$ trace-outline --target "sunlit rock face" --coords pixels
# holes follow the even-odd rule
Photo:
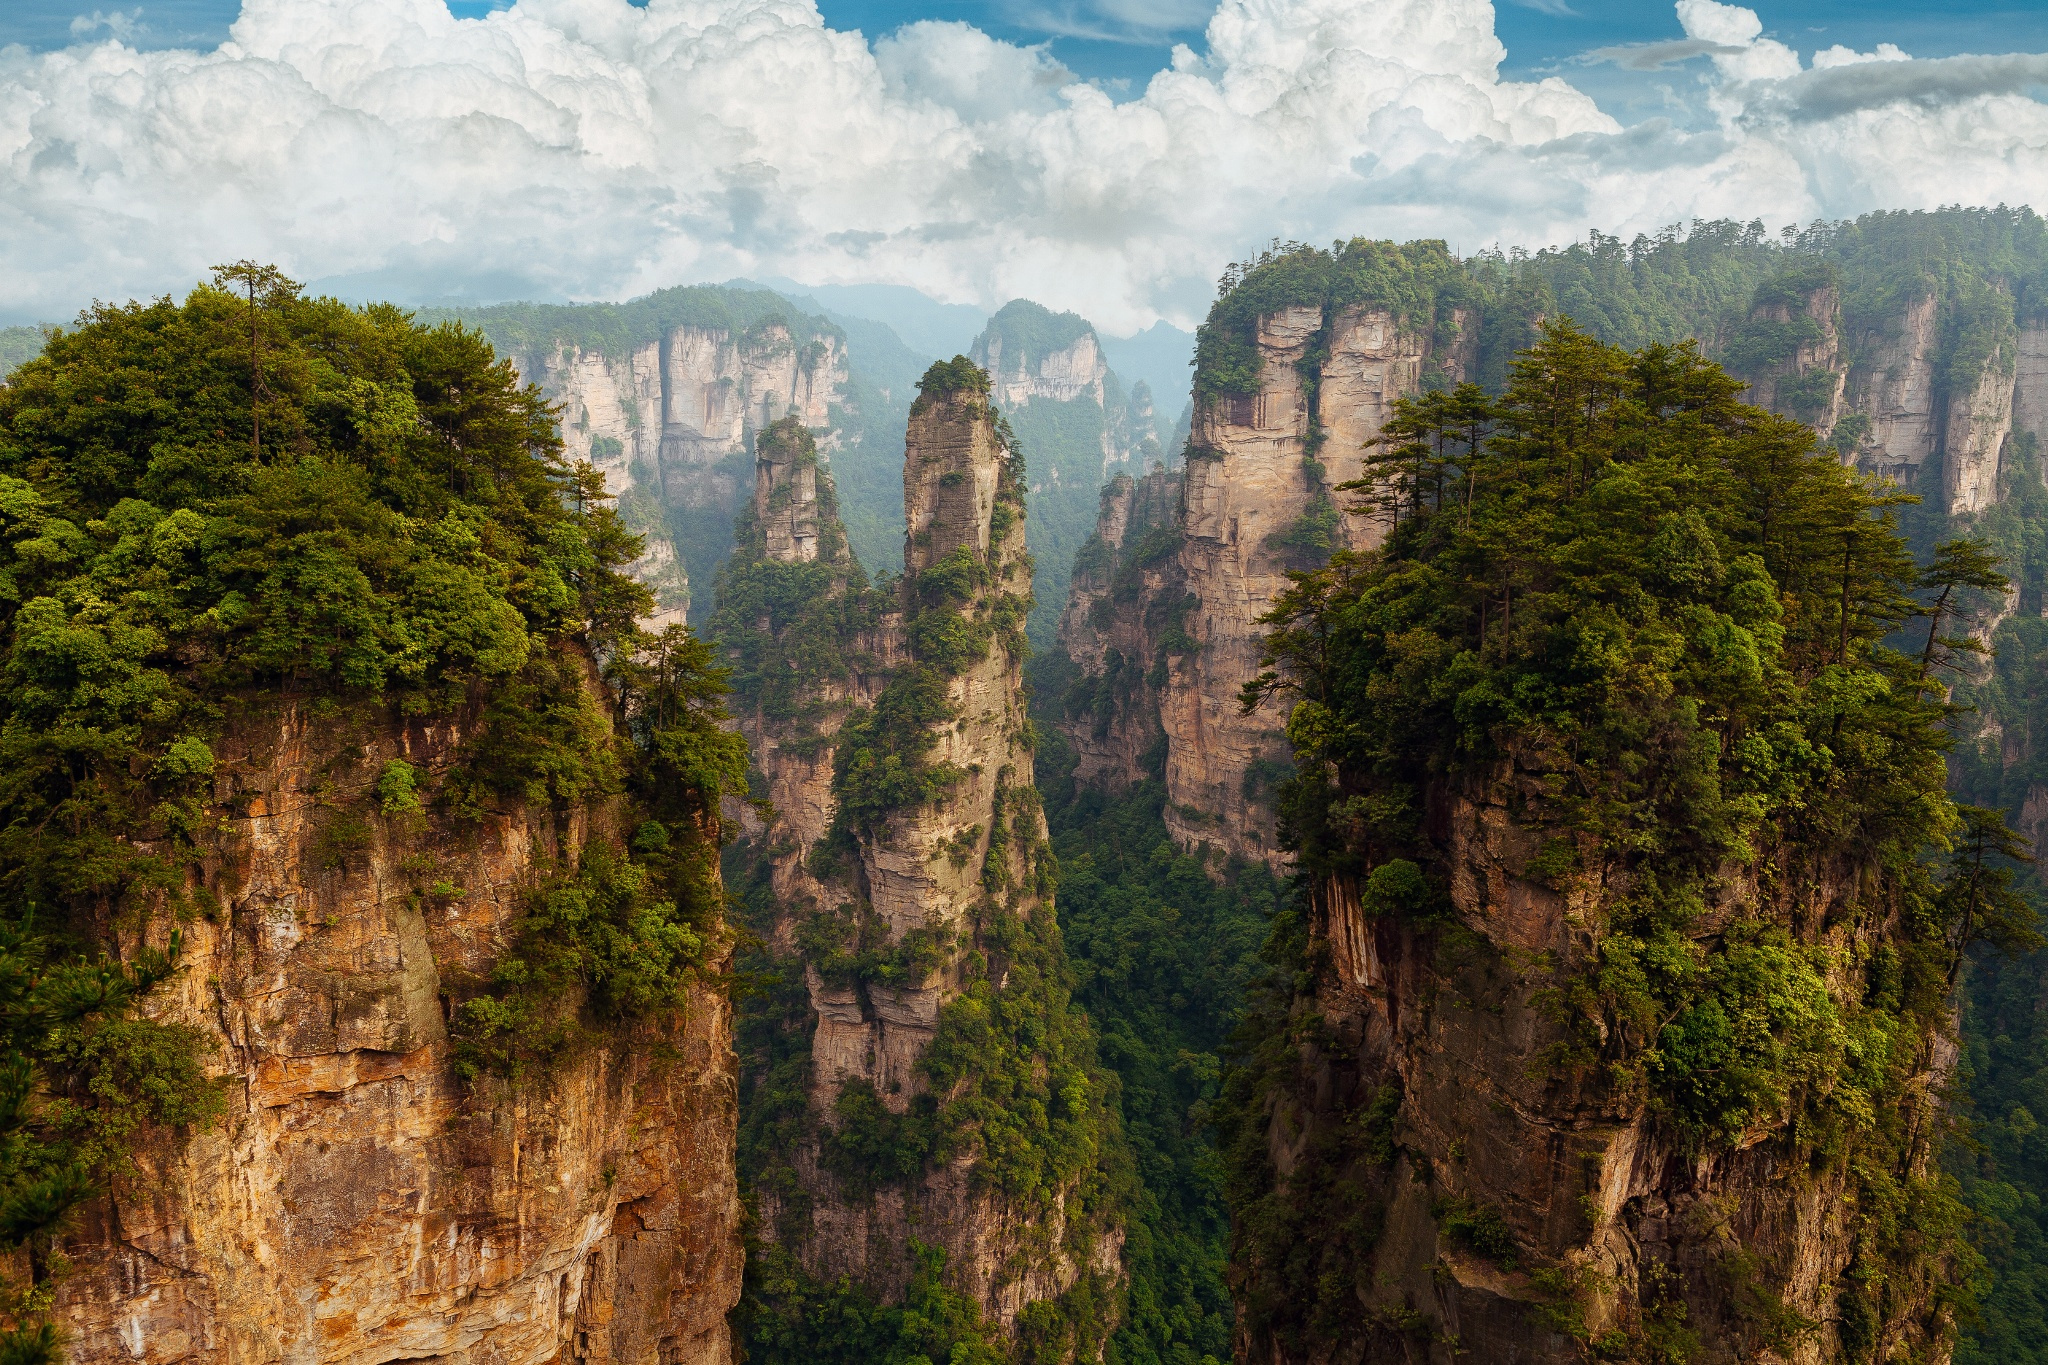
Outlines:
[[[151,1011],[202,1030],[227,1090],[227,1116],[210,1129],[153,1143],[64,1240],[71,1266],[56,1311],[78,1363],[438,1360],[533,1365],[565,1359],[719,1365],[732,1357],[726,1315],[741,1293],[740,1204],[732,1159],[737,1097],[728,998],[719,988],[695,989],[684,1011],[581,1050],[544,1076],[463,1082],[452,1065],[447,1012],[498,960],[523,900],[547,864],[592,841],[617,841],[619,811],[603,804],[558,812],[513,805],[473,825],[450,818],[386,819],[363,797],[386,761],[399,757],[433,774],[454,763],[464,729],[284,703],[253,711],[219,740],[212,807],[222,824],[206,876],[220,887],[221,914],[184,925],[184,968]]]

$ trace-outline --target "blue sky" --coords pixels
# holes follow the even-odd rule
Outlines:
[[[264,0],[244,16],[236,50],[215,52],[242,0],[0,1],[0,320],[69,316],[83,301],[183,288],[212,262],[249,255],[341,292],[411,301],[618,298],[688,281],[784,277],[812,286],[898,284],[984,311],[1019,295],[1085,313],[1114,336],[1199,318],[1225,265],[1276,239],[1436,238],[1458,252],[1557,245],[1597,230],[1626,237],[1704,218],[1762,222],[1768,231],[1873,211],[1959,204],[2048,204],[2048,0],[1861,0],[1468,0],[820,0],[825,25],[791,0],[712,0],[627,11],[628,0],[538,0],[504,23],[453,23],[436,0]],[[501,0],[455,0],[459,17],[482,17]],[[1194,51],[1159,80],[1178,42]]]
[[[1086,78],[1134,90],[1163,65],[1176,41],[1201,48],[1202,29],[1213,4],[1197,0],[821,0],[820,9],[831,27],[862,30],[871,40],[919,18],[961,20],[1012,43],[1051,43],[1051,51],[1065,66]],[[1919,57],[2048,50],[2048,0],[2030,6],[2003,0],[1768,0],[1756,6],[1769,35],[1803,51],[1840,43],[1866,50],[1888,40]],[[1680,37],[1670,5],[1651,0],[1500,0],[1496,28],[1509,53],[1507,76],[1564,73],[1626,120],[1630,108],[1649,113],[1642,91],[1658,82],[1610,70],[1589,75],[1583,54],[1604,47]],[[134,35],[138,46],[213,46],[221,40],[240,7],[240,0],[6,0],[0,7],[0,45],[16,42],[41,50],[73,42],[73,21],[89,22],[94,15],[118,15],[142,26]],[[466,18],[504,7],[506,0],[450,0],[450,9]]]

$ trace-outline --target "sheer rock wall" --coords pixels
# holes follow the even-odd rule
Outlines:
[[[1432,824],[1450,863],[1452,912],[1465,946],[1448,951],[1441,935],[1368,913],[1348,880],[1325,881],[1311,893],[1310,926],[1321,962],[1311,1007],[1320,1027],[1303,1035],[1292,1085],[1281,1091],[1267,1126],[1270,1156],[1282,1178],[1339,1152],[1379,1094],[1400,1095],[1393,1165],[1347,1171],[1353,1201],[1384,1216],[1358,1267],[1363,1326],[1299,1355],[1240,1321],[1237,1358],[1252,1365],[1328,1365],[1386,1359],[1541,1363],[1585,1360],[1585,1343],[1545,1325],[1561,1284],[1576,1284],[1586,1339],[1645,1330],[1639,1305],[1652,1304],[1698,1337],[1701,1360],[1752,1359],[1732,1346],[1769,1338],[1756,1305],[1773,1303],[1813,1324],[1753,1357],[1804,1365],[1845,1358],[1837,1296],[1856,1248],[1845,1169],[1817,1169],[1768,1123],[1726,1147],[1689,1151],[1640,1103],[1619,1098],[1594,1070],[1562,1075],[1545,1054],[1568,1036],[1540,992],[1553,979],[1542,964],[1583,958],[1585,930],[1630,883],[1616,868],[1594,868],[1559,887],[1531,871],[1549,833],[1521,823],[1545,798],[1541,774],[1508,765],[1431,796]],[[1818,867],[1774,893],[1736,866],[1697,931],[1708,934],[1776,894],[1800,938],[1852,964],[1901,931],[1881,915],[1857,916],[1859,878],[1852,867]],[[1941,1039],[1915,1056],[1902,1107],[1911,1172],[1923,1175],[1941,1136],[1953,1046]],[[1479,1253],[1447,1226],[1447,1210],[1491,1210],[1519,1245],[1562,1268],[1547,1280]],[[1881,1324],[1877,1359],[1929,1348],[1909,1313]],[[1861,980],[1842,967],[1835,990],[1859,992]],[[1251,1283],[1276,1268],[1240,1263]]]
[[[602,471],[630,526],[648,537],[648,552],[634,572],[658,591],[661,624],[686,618],[693,591],[708,601],[710,584],[691,584],[674,541],[670,512],[735,509],[749,490],[746,456],[755,434],[784,415],[797,415],[808,428],[827,429],[848,381],[845,344],[829,332],[800,345],[786,326],[771,323],[755,335],[697,326],[674,327],[659,340],[616,354],[563,341],[521,361],[523,375],[561,407],[561,426],[570,459],[587,459]]]
[[[214,1043],[229,1102],[225,1120],[183,1142],[153,1146],[69,1234],[58,1311],[73,1362],[369,1362],[408,1359],[524,1365],[570,1359],[652,1365],[720,1365],[732,1357],[726,1315],[741,1292],[740,1204],[732,1159],[737,1091],[727,998],[719,989],[697,989],[683,1017],[574,1055],[551,1076],[464,1084],[452,1069],[447,1012],[489,972],[541,864],[592,840],[616,840],[618,812],[603,806],[556,815],[515,805],[474,827],[377,815],[370,785],[392,757],[435,772],[452,764],[463,734],[456,724],[398,723],[378,712],[337,719],[298,702],[254,711],[218,744],[213,805],[225,828],[204,875],[224,911],[184,926],[184,970],[161,992],[160,1015],[195,1025]]]
[[[744,722],[777,812],[762,840],[779,906],[774,942],[784,956],[798,957],[804,919],[834,909],[871,913],[891,944],[916,931],[938,931],[946,948],[923,978],[898,985],[829,976],[808,960],[800,964],[814,1021],[810,1044],[810,1106],[820,1126],[835,1124],[835,1104],[850,1082],[865,1082],[890,1111],[904,1113],[929,1084],[919,1064],[938,1030],[942,1008],[961,993],[970,962],[990,950],[978,937],[993,829],[1017,818],[1012,801],[1032,786],[1032,758],[1023,698],[1022,659],[998,633],[985,654],[945,682],[955,720],[934,726],[930,763],[951,766],[961,774],[935,801],[894,811],[876,829],[856,831],[852,864],[821,879],[810,855],[834,823],[834,735],[853,708],[871,704],[909,658],[905,622],[918,608],[916,577],[964,546],[990,574],[973,607],[1030,589],[1022,515],[998,515],[999,503],[1022,492],[1005,487],[1004,452],[988,404],[970,393],[931,400],[911,417],[905,456],[906,564],[900,603],[848,649],[852,679],[805,689],[805,744],[791,744],[792,725],[758,715]],[[886,1300],[901,1297],[910,1277],[912,1239],[946,1250],[950,1277],[1006,1329],[1028,1304],[1062,1294],[1085,1269],[1066,1251],[1066,1200],[1056,1197],[1050,1215],[1030,1214],[976,1181],[972,1159],[956,1160],[868,1193],[851,1192],[826,1168],[815,1144],[793,1155],[803,1207],[789,1210],[774,1190],[760,1191],[764,1234],[789,1239],[807,1271],[826,1281],[849,1277]],[[844,537],[801,466],[763,455],[757,464],[757,513],[774,508],[766,554],[799,563],[807,537],[774,527],[817,527],[817,545],[844,546]],[[1044,818],[1034,803],[1025,807],[1034,838],[1014,838],[996,855],[1009,886],[1027,888],[1009,908],[1027,916],[1036,903],[1032,846],[1045,841]],[[1093,1242],[1093,1269],[1113,1275],[1122,1242],[1114,1233]]]

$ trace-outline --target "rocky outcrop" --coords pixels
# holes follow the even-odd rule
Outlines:
[[[820,466],[815,440],[799,418],[785,418],[769,426],[757,439],[754,498],[738,529],[727,585],[727,610],[714,624],[727,638],[746,631],[770,651],[756,661],[756,676],[742,680],[739,725],[765,783],[772,814],[764,827],[750,809],[739,812],[760,844],[778,909],[771,932],[779,948],[791,948],[800,921],[837,903],[809,867],[809,854],[833,824],[834,736],[851,709],[871,704],[903,657],[902,622],[892,603],[875,601],[847,543],[830,474]],[[798,660],[773,651],[797,623],[756,607],[751,597],[743,609],[731,604],[751,572],[795,565],[811,566],[795,603],[804,619],[797,634],[823,616],[831,618],[831,658]]]
[[[1019,299],[999,309],[970,348],[970,358],[990,376],[991,394],[1028,459],[1029,544],[1035,559],[1039,599],[1029,618],[1030,637],[1041,646],[1050,645],[1067,594],[1069,569],[1093,522],[1099,488],[1106,477],[1152,455],[1156,426],[1147,389],[1139,411],[1107,365],[1095,329],[1083,318]]]
[[[1425,365],[1434,364],[1451,383],[1463,378],[1469,318],[1449,318],[1456,343],[1447,356],[1434,356],[1435,330],[1420,319],[1403,322],[1385,309],[1355,304],[1332,312],[1306,305],[1286,308],[1257,320],[1258,388],[1252,393],[1224,394],[1196,405],[1184,474],[1180,572],[1194,606],[1181,615],[1194,648],[1169,660],[1161,708],[1167,751],[1168,827],[1183,848],[1208,847],[1278,867],[1281,859],[1270,809],[1270,788],[1292,763],[1277,719],[1269,713],[1243,714],[1238,689],[1259,672],[1267,628],[1258,621],[1288,584],[1287,572],[1316,563],[1335,548],[1370,549],[1386,532],[1377,516],[1349,514],[1334,489],[1364,476],[1370,449],[1400,397],[1421,392]],[[1304,387],[1301,366],[1311,353],[1322,355],[1312,393]]]
[[[1843,353],[1840,287],[1830,281],[1805,290],[1794,300],[1772,295],[1751,310],[1750,327],[1791,339],[1790,354],[1741,375],[1750,382],[1749,402],[1811,425],[1824,440],[1832,434],[1842,413],[1848,387],[1849,369]]]
[[[2000,348],[1992,352],[1974,385],[1966,391],[1948,394],[1943,443],[1943,490],[1950,515],[1977,513],[1998,503],[2001,456],[2012,429],[2014,393],[2014,368],[2010,353]]]
[[[1167,652],[1185,642],[1185,616],[1192,608],[1179,565],[1181,475],[1161,466],[1139,480],[1120,474],[1103,490],[1096,533],[1077,556],[1068,604],[1059,622],[1058,647],[1080,674],[1061,699],[1061,727],[1077,752],[1076,782],[1119,792],[1148,777],[1162,776],[1165,740],[1159,695],[1166,680]]]
[[[973,987],[1002,998],[1023,947],[1006,934],[1051,935],[1044,820],[1036,799],[1022,681],[1022,610],[1031,588],[1018,472],[980,389],[930,387],[911,414],[904,466],[905,572],[893,595],[869,589],[843,548],[826,481],[804,457],[809,438],[795,423],[770,428],[758,463],[755,513],[727,582],[729,595],[743,589],[750,567],[809,565],[807,605],[786,618],[755,621],[753,637],[721,600],[719,623],[738,652],[764,648],[769,671],[801,640],[833,639],[836,652],[775,704],[757,704],[745,723],[776,811],[772,824],[749,844],[775,890],[770,938],[787,969],[801,975],[809,1008],[808,1136],[798,1150],[762,1156],[783,1164],[796,1195],[778,1180],[759,1190],[763,1234],[787,1247],[810,1274],[827,1282],[846,1277],[885,1301],[901,1298],[913,1270],[912,1240],[944,1250],[951,1279],[1006,1331],[1028,1304],[1059,1297],[1083,1275],[1115,1276],[1121,1233],[1077,1203],[1070,1184],[1025,1201],[986,1180],[969,1141],[953,1156],[883,1180],[849,1173],[833,1154],[848,1091],[892,1115],[950,1123],[925,1062],[955,1003]],[[888,730],[886,747],[866,748],[860,724],[923,688],[944,701],[909,731]],[[883,764],[920,773],[922,798],[879,798],[871,776]]]
[[[288,703],[253,709],[218,743],[212,803],[224,832],[203,873],[221,912],[184,926],[184,968],[155,1012],[202,1030],[227,1089],[226,1120],[182,1143],[150,1146],[69,1236],[57,1311],[76,1363],[438,1360],[532,1365],[561,1360],[717,1365],[732,1358],[726,1315],[740,1295],[739,1201],[732,1159],[737,1097],[727,997],[713,984],[694,990],[685,1012],[573,1055],[549,1075],[465,1083],[452,1068],[447,1011],[489,973],[542,866],[592,841],[616,841],[619,813],[606,805],[558,813],[515,806],[476,823],[379,813],[370,790],[386,760],[402,758],[431,774],[455,762],[463,727]]]
[[[2013,430],[2034,435],[2048,454],[2048,324],[2034,321],[2017,329],[2012,416]]]
[[[1238,1359],[1256,1364],[1380,1360],[1373,1343],[1409,1342],[1404,1360],[1554,1362],[1582,1361],[1588,1341],[1647,1341],[1680,1324],[1708,1360],[1771,1359],[1805,1365],[1850,1357],[1842,1303],[1857,1250],[1851,1170],[1824,1164],[1765,1123],[1732,1143],[1699,1145],[1675,1136],[1646,1105],[1554,1060],[1572,1047],[1547,964],[1576,962],[1615,885],[1594,874],[1561,881],[1536,870],[1547,834],[1527,821],[1547,798],[1539,775],[1509,765],[1431,796],[1432,823],[1442,834],[1458,948],[1427,929],[1365,908],[1357,885],[1339,877],[1317,886],[1310,900],[1311,961],[1323,961],[1308,1008],[1315,1016],[1266,1115],[1270,1165],[1280,1180],[1307,1179],[1344,1192],[1341,1205],[1304,1215],[1334,1228],[1341,1212],[1363,1221],[1343,1244],[1357,1259],[1331,1274],[1346,1286],[1351,1328],[1297,1353],[1260,1331],[1257,1312],[1240,1312]],[[1802,881],[1785,909],[1836,962],[1860,961],[1900,930],[1896,923],[1850,917],[1858,882],[1845,868]],[[1914,1042],[1897,1110],[1905,1158],[1897,1176],[1923,1176],[1940,1141],[1952,1045],[1938,1038]],[[1240,1263],[1245,1295],[1291,1295],[1293,1316],[1309,1291],[1270,1260],[1271,1246]],[[1715,925],[1770,902],[1772,893],[1731,867],[1724,897],[1707,911]],[[1928,1344],[1916,1321],[1885,1322],[1879,1349]],[[1900,1275],[1899,1302],[1926,1305],[1931,1286]],[[1831,983],[1843,995],[1861,994],[1859,977]]]
[[[1750,401],[1813,426],[1823,440],[1834,440],[1847,459],[1873,474],[1912,486],[1921,469],[1938,459],[1942,475],[1941,497],[1949,515],[1975,514],[1996,504],[2007,440],[2014,430],[2031,430],[2029,423],[2048,424],[2048,333],[2037,327],[2002,337],[1976,364],[1961,370],[1943,352],[1961,341],[1941,334],[1942,299],[1931,291],[1908,301],[1896,316],[1884,317],[1865,327],[1858,362],[1851,366],[1845,353],[1839,288],[1827,282],[1788,300],[1785,289],[1769,286],[1727,353],[1731,366],[1751,384]],[[1767,353],[1784,357],[1745,371],[1742,357],[1758,342],[1775,343]]]
[[[707,539],[729,535],[731,516],[750,487],[744,458],[755,433],[784,416],[794,415],[808,427],[826,429],[847,381],[845,346],[837,334],[813,328],[802,336],[788,322],[773,322],[746,332],[699,325],[677,325],[655,339],[616,353],[563,340],[519,360],[523,374],[559,406],[563,435],[570,457],[586,459],[603,472],[630,528],[648,537],[649,550],[634,572],[657,590],[662,623],[687,618],[693,589],[687,564],[676,543],[677,519],[702,523]],[[702,571],[719,557],[700,555],[698,593],[708,600],[709,574]]]
[[[1937,429],[1936,349],[1938,300],[1931,294],[1909,301],[1893,330],[1869,339],[1871,359],[1867,366],[1859,365],[1851,378],[1851,405],[1866,422],[1864,438],[1854,458],[1872,473],[1911,483],[1919,468],[1934,455]]]

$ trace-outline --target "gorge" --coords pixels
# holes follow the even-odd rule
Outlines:
[[[1185,434],[1164,446],[1148,389],[1124,390],[1087,321],[1016,300],[950,361],[758,289],[693,287],[618,306],[506,306],[445,318],[221,291],[93,315],[0,385],[9,758],[0,864],[26,907],[0,962],[126,962],[36,1037],[40,1106],[18,1117],[9,1198],[79,1191],[69,1222],[18,1240],[14,1324],[61,1323],[71,1360],[1084,1361],[2034,1361],[2044,1339],[2037,954],[2025,924],[2048,799],[2036,745],[2048,532],[2038,433],[2048,421],[2048,230],[2026,210],[1874,216],[1775,239],[1735,223],[1507,258],[1372,241],[1277,247],[1227,274],[1199,334]],[[262,328],[266,396],[251,398],[246,329]],[[1967,539],[2003,569],[1943,570]]]

